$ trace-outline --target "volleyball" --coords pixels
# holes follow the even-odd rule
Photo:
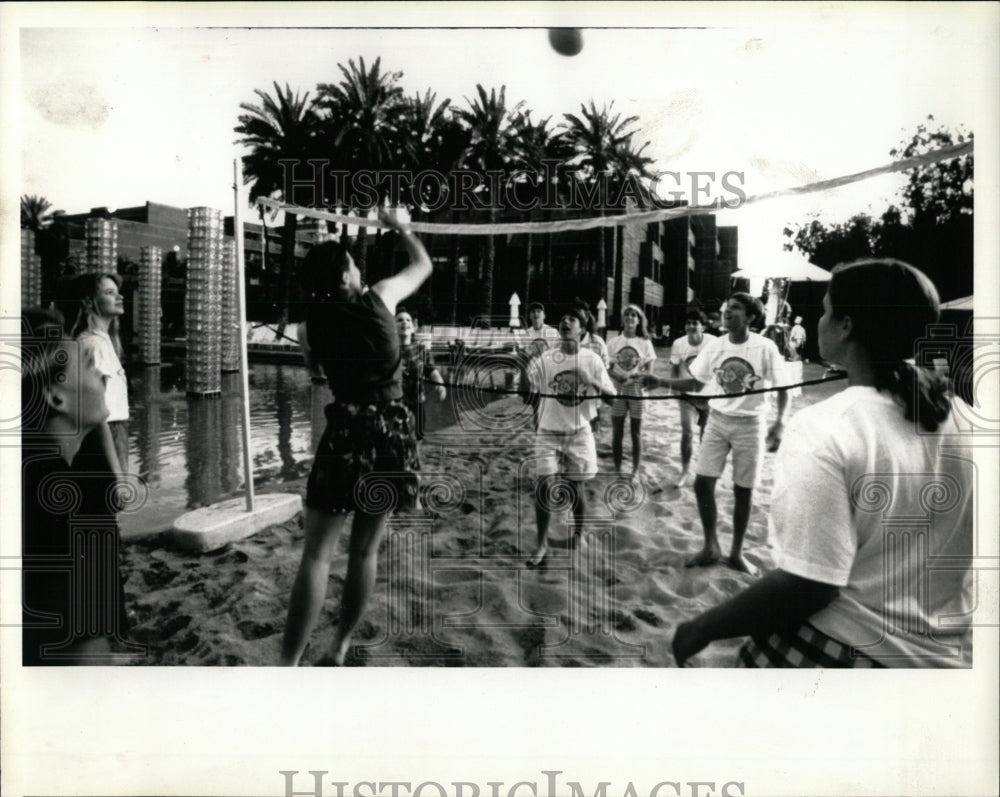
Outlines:
[[[582,50],[583,42],[581,31],[577,28],[550,28],[548,32],[549,41],[554,50],[560,54],[566,56],[575,56]]]

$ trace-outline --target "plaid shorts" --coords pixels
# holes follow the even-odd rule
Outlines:
[[[628,412],[633,419],[642,419],[644,402],[640,399],[647,394],[640,384],[630,383],[619,386],[619,394],[614,400],[611,412],[611,418],[624,418]]]
[[[865,655],[852,651],[851,647],[831,638],[806,622],[794,632],[773,633],[765,640],[750,638],[746,640],[739,650],[734,666],[750,668],[808,668],[812,667],[835,668],[883,668],[883,665]]]

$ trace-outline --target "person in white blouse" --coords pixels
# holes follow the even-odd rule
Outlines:
[[[969,667],[972,663],[972,612],[976,605],[972,565],[976,467],[970,454],[974,424],[960,401],[950,394],[946,378],[918,362],[919,342],[939,317],[939,298],[933,283],[919,270],[895,260],[870,260],[834,267],[817,332],[821,356],[847,370],[847,389],[798,412],[790,422],[776,460],[769,523],[778,567],[746,590],[678,627],[673,640],[674,659],[681,666],[714,640],[747,636],[735,664],[752,667]]]
[[[642,459],[641,430],[645,392],[641,381],[643,375],[649,373],[656,360],[656,353],[648,334],[645,313],[636,305],[628,305],[622,312],[622,334],[612,339],[608,346],[609,374],[615,383],[619,394],[612,407],[612,452],[616,473],[621,473],[625,417],[629,414],[632,449],[632,478],[639,479]]]
[[[128,424],[129,418],[128,383],[122,362],[123,354],[118,321],[124,314],[124,299],[120,292],[121,282],[118,275],[110,273],[83,274],[74,280],[72,290],[76,314],[68,315],[69,333],[80,341],[86,356],[91,355],[104,380],[106,402],[109,413],[106,422],[94,433],[101,438],[100,443],[107,456],[113,472],[122,474],[128,471]]]

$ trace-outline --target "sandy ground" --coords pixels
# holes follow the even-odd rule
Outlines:
[[[638,488],[614,476],[610,453],[610,423],[606,408],[597,443],[602,473],[588,485],[589,517],[583,545],[574,553],[565,548],[565,513],[553,519],[550,553],[543,568],[532,570],[523,565],[536,539],[530,463],[532,436],[523,406],[516,398],[453,400],[428,410],[428,435],[422,445],[425,504],[421,510],[393,516],[380,549],[377,589],[358,631],[347,664],[369,666],[674,666],[669,645],[676,625],[751,584],[754,578],[722,566],[688,569],[683,562],[701,547],[702,533],[692,487],[674,488],[679,468],[679,413],[676,401],[647,402],[643,429],[645,480]],[[217,551],[199,555],[172,550],[163,538],[128,543],[124,554],[133,639],[148,648],[137,665],[272,665],[276,662],[290,593],[304,542],[300,516]],[[772,482],[773,454],[766,457],[744,549],[747,559],[764,570],[773,566],[766,524]],[[346,534],[332,567],[327,601],[302,663],[317,661],[332,639],[346,565]],[[724,551],[731,539],[732,485],[728,467],[718,484],[719,530]],[[696,666],[729,666],[741,640],[713,644],[690,663]],[[792,400],[790,412],[835,392],[843,382],[809,388]],[[304,492],[303,479],[277,486],[282,492]],[[819,366],[806,366],[805,379],[822,375]],[[626,430],[625,459],[629,462],[630,441]]]

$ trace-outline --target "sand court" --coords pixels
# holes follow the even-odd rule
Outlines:
[[[586,485],[589,510],[582,541],[575,551],[568,544],[568,512],[554,513],[548,556],[540,569],[525,568],[536,534],[532,470],[533,434],[527,424],[510,422],[506,431],[487,428],[489,417],[516,419],[519,397],[503,396],[477,403],[474,418],[462,417],[463,401],[428,402],[427,435],[422,444],[422,509],[393,515],[380,548],[377,587],[346,663],[352,666],[580,666],[673,667],[669,644],[676,626],[752,583],[754,578],[725,567],[685,568],[685,561],[702,547],[702,531],[692,487],[673,487],[680,468],[680,427],[677,401],[648,401],[643,427],[644,476],[638,485],[610,472],[610,423],[604,423],[597,437],[601,473]],[[200,556],[168,548],[156,540],[136,541],[125,547],[126,589],[136,641],[148,646],[148,654],[133,664],[271,666],[277,659],[289,595],[303,546],[301,516]],[[764,571],[774,566],[766,531],[774,454],[766,454],[746,541],[746,559]],[[347,558],[347,535],[337,543],[326,602],[303,662],[314,663],[333,638]],[[720,540],[725,551],[731,539],[732,485],[729,466],[717,485]],[[691,662],[697,666],[729,666],[740,642],[714,644]],[[792,400],[790,412],[832,394],[843,382],[807,387]],[[284,493],[303,490],[302,479],[273,486]],[[820,378],[822,368],[807,364],[805,378]],[[668,362],[661,351],[656,371],[666,373]]]

